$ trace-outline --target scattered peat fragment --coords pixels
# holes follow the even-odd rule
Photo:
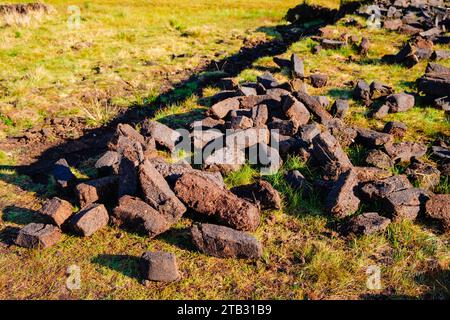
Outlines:
[[[223,223],[238,230],[253,231],[257,228],[260,222],[260,213],[257,207],[247,201],[241,199],[229,191],[221,188],[209,180],[193,173],[184,173],[176,183],[174,189],[177,196],[191,209],[198,213],[217,218],[219,222]]]
[[[229,258],[227,257],[254,259],[260,258],[262,254],[262,245],[251,235],[244,232],[231,229],[227,227],[210,224],[193,225],[191,232],[193,241],[196,247],[202,252],[209,255],[221,258]]]
[[[36,248],[45,249],[50,247],[59,242],[61,237],[61,233],[60,229],[52,225],[48,225],[36,223],[32,223],[27,225],[21,229],[15,243],[19,246],[32,249]]]
[[[314,64],[295,54],[284,56],[290,37],[298,36],[296,29],[287,25],[289,31],[270,45],[276,66],[264,66],[254,82],[239,83],[237,76],[242,70],[224,65],[217,65],[225,74],[207,80],[207,85],[220,89],[207,98],[204,85],[198,87],[199,103],[204,109],[203,116],[192,118],[179,125],[163,120],[164,124],[149,117],[144,120],[137,116],[108,124],[108,134],[102,146],[104,152],[92,166],[94,173],[89,179],[77,180],[66,160],[59,155],[51,160],[59,159],[49,171],[56,182],[59,194],[45,203],[40,212],[48,224],[31,223],[21,229],[15,244],[27,248],[48,248],[59,241],[66,226],[82,237],[88,237],[110,224],[151,239],[158,237],[172,236],[170,230],[188,222],[193,243],[200,253],[220,258],[260,259],[263,255],[262,244],[250,232],[256,231],[262,220],[266,229],[275,220],[264,210],[279,210],[293,196],[292,204],[302,203],[292,211],[305,211],[311,200],[318,200],[329,214],[330,220],[344,226],[345,233],[360,236],[383,232],[391,222],[406,219],[427,218],[439,224],[445,232],[449,230],[449,199],[447,194],[433,194],[442,191],[443,179],[448,177],[450,156],[448,139],[441,137],[432,143],[426,139],[409,140],[413,136],[406,125],[424,101],[442,114],[449,111],[450,72],[448,67],[431,61],[417,83],[417,92],[411,92],[412,84],[406,92],[396,92],[399,78],[389,83],[353,78],[333,88],[337,78],[335,73],[308,67]],[[433,4],[422,5],[419,1],[374,1],[381,6],[383,28],[410,36],[406,42],[398,43],[398,53],[384,57],[381,61],[398,64],[398,68],[420,68],[422,60],[435,61],[448,58],[448,51],[438,49],[438,44],[448,43],[447,29],[448,19],[437,13]],[[314,42],[311,47],[317,58],[331,54],[347,55],[343,60],[362,66],[372,60],[377,39],[369,34],[339,33],[319,27],[314,35],[305,34]],[[143,281],[174,282],[181,278],[175,255],[166,251],[144,252],[139,260]],[[303,4],[289,11],[289,20],[302,32],[306,31],[296,16],[306,12],[311,21],[327,19],[335,21],[355,9],[331,10]],[[227,62],[245,67],[257,55],[261,43],[245,49]],[[260,169],[259,176],[251,171],[247,184],[236,185],[232,174],[242,168],[246,169],[247,163],[254,169]],[[194,148],[169,161],[164,156],[179,150],[181,141]],[[369,118],[371,128],[364,127],[352,118],[355,112]],[[358,20],[349,17],[343,25],[365,28]],[[353,88],[353,101],[349,104],[345,87]],[[43,128],[43,135],[48,138],[53,132]],[[186,137],[175,129],[188,129]],[[75,163],[70,155],[65,155],[71,164]],[[261,237],[263,244],[268,241],[265,234]],[[287,185],[288,194],[280,194]],[[406,122],[380,120],[402,119]],[[334,88],[344,91],[335,95]]]
[[[82,209],[72,217],[70,223],[74,231],[81,236],[86,237],[90,236],[100,229],[106,226],[109,220],[109,216],[107,211],[104,205],[100,204],[92,204]]]
[[[145,233],[151,238],[152,238],[168,230],[171,225],[164,215],[160,213],[139,198],[128,196],[123,196],[119,201],[118,206],[114,209],[113,214],[114,220],[116,224],[127,227],[127,228]]]
[[[142,256],[140,261],[140,265],[141,273],[144,279],[152,281],[165,282],[170,282],[177,281],[181,277],[176,260],[175,254],[166,252],[158,251],[156,252],[145,252]]]
[[[262,180],[257,180],[259,181],[249,185],[245,185],[232,188],[230,191],[239,197],[258,205],[261,209],[265,210],[272,209],[281,209],[281,198],[279,193],[272,186],[269,182]]]

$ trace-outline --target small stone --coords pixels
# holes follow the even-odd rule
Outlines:
[[[320,128],[317,124],[307,124],[309,125],[302,126],[298,132],[298,133],[300,137],[306,144],[310,145],[315,137],[321,133]]]
[[[270,133],[268,129],[264,127],[256,128],[251,128],[244,130],[237,131],[233,133],[226,136],[225,139],[225,145],[228,147],[235,148],[241,150],[251,147],[258,144],[268,144],[270,139]]]
[[[57,225],[55,226],[61,227],[68,218],[72,215],[73,211],[73,207],[69,202],[56,197],[55,197],[45,203],[41,210],[41,214],[46,218],[50,220],[52,224]]]
[[[285,116],[293,121],[295,121],[297,125],[301,126],[307,124],[310,118],[310,113],[306,108],[303,103],[300,102],[291,95],[287,95],[283,97],[282,106]]]
[[[61,233],[60,229],[52,225],[48,225],[35,223],[30,223],[21,229],[16,240],[16,244],[19,246],[32,249],[35,248],[45,249],[50,247],[59,242],[61,237]]]
[[[281,68],[291,69],[292,65],[291,61],[290,60],[277,57],[274,57],[273,60],[277,65]]]
[[[442,146],[433,146],[432,149],[432,153],[433,157],[437,159],[439,161],[446,162],[450,161],[450,149]]]
[[[373,100],[388,96],[394,93],[392,87],[388,86],[376,81],[373,81],[370,85],[370,99]]]
[[[390,20],[385,20],[384,23],[384,28],[388,30],[394,31],[399,29],[403,24],[402,20],[400,19],[394,19]]]
[[[252,114],[251,117],[253,121],[253,125],[256,127],[260,127],[264,126],[267,122],[269,115],[268,109],[267,105],[261,104],[251,109]]]
[[[209,129],[205,130],[199,129],[194,129],[191,134],[192,141],[195,148],[200,150],[204,148],[209,143],[214,140],[223,137],[223,133],[221,131],[214,129]]]
[[[174,163],[170,164],[161,157],[156,157],[148,160],[155,168],[166,180],[169,184],[172,187],[181,176],[183,174],[187,172],[193,172],[197,174],[202,175],[215,183],[219,186],[225,189],[225,184],[222,175],[218,172],[210,172],[194,169],[189,164],[183,163]]]
[[[294,94],[295,98],[305,105],[307,109],[311,112],[319,119],[321,123],[325,124],[328,122],[333,120],[333,118],[331,114],[327,111],[315,97],[311,96],[304,92],[294,92]]]
[[[225,121],[221,119],[214,119],[210,117],[207,117],[202,120],[198,121],[194,121],[190,126],[192,130],[211,129],[213,129],[222,130],[224,125]]]
[[[144,279],[152,281],[165,282],[171,282],[179,280],[181,276],[178,268],[176,260],[176,256],[172,253],[159,251],[155,252],[145,252],[142,256],[140,262],[140,267],[142,275]]]
[[[327,49],[339,49],[347,45],[348,44],[344,41],[340,41],[328,39],[323,39],[321,42],[321,44],[322,48]]]
[[[297,148],[298,144],[300,143],[298,139],[295,138],[297,137],[292,137],[279,134],[275,132],[272,132],[271,143],[274,146],[278,146],[279,153],[283,156],[287,156],[289,153],[293,152],[293,150]]]
[[[431,56],[431,60],[436,61],[436,60],[440,60],[449,59],[450,57],[450,51],[446,50],[435,50],[432,54]]]
[[[320,104],[323,108],[327,108],[330,104],[330,99],[326,96],[313,96],[313,98],[315,98]]]
[[[285,136],[292,136],[296,134],[298,130],[299,126],[299,124],[297,121],[289,119],[290,120],[284,120],[276,118],[273,118],[271,122],[268,123],[268,128],[273,131],[274,130],[278,130],[278,133]]]
[[[372,167],[354,167],[354,169],[357,175],[359,183],[366,183],[364,182],[374,181],[387,178],[393,175],[390,171],[384,169]]]
[[[130,147],[125,149],[121,158],[119,166],[119,177],[118,194],[119,198],[124,195],[136,195],[138,192],[138,180],[137,167],[140,162],[140,157],[135,153],[136,149]]]
[[[334,124],[330,122],[328,124],[329,130],[331,133],[338,141],[342,147],[347,147],[353,144],[355,141],[358,135],[357,130],[352,127],[348,126],[343,123],[336,123]],[[337,120],[341,121],[340,119],[336,118],[334,119]]]
[[[116,128],[116,130],[114,136],[108,145],[109,149],[113,151],[118,151],[120,148],[120,138],[127,138],[130,142],[139,144],[142,146],[146,145],[145,144],[145,140],[144,136],[143,136],[131,126],[128,124],[118,124]]]
[[[231,129],[238,130],[244,130],[253,127],[253,121],[252,119],[245,116],[236,116],[238,117],[233,117],[231,121]]]
[[[262,245],[252,235],[226,227],[210,224],[199,224],[192,227],[191,232],[193,241],[196,247],[202,252],[209,255],[221,258],[234,258],[257,259],[262,256]]]
[[[313,147],[312,152],[314,156],[321,166],[326,170],[327,174],[332,175],[337,172],[341,172],[346,170],[352,168],[353,166],[347,154],[343,150],[340,144],[333,135],[327,131],[325,131],[313,138]]]
[[[357,100],[362,100],[365,104],[366,106],[370,105],[371,101],[370,96],[370,86],[363,80],[358,80],[353,92],[354,98]]]
[[[399,191],[414,188],[410,182],[405,175],[397,175],[387,178],[372,182],[367,183],[363,185],[360,191],[361,195],[365,200],[370,201],[379,201],[385,198],[390,194]]]
[[[83,208],[70,219],[70,223],[76,233],[84,237],[88,237],[107,225],[109,221],[109,216],[107,211],[104,205],[100,204],[92,204],[88,206]]]
[[[377,107],[374,108],[370,113],[370,117],[374,118],[375,119],[381,119],[385,118],[388,114],[390,109],[389,105],[385,104],[382,104]]]
[[[265,89],[269,89],[278,87],[279,85],[278,81],[276,80],[270,72],[266,72],[260,76],[257,77],[257,82],[261,84]]]
[[[304,69],[304,61],[297,56],[296,54],[292,54],[291,58],[292,70],[295,76],[299,78],[303,78],[305,74]]]
[[[365,37],[363,37],[361,42],[358,48],[359,54],[366,56],[367,55],[370,48],[370,44],[369,40]]]
[[[206,157],[203,163],[204,168],[208,171],[216,172],[220,172],[224,174],[227,174],[231,172],[237,171],[244,165],[246,160],[244,152],[239,149],[231,147],[226,147],[215,150],[213,149],[203,151]]]

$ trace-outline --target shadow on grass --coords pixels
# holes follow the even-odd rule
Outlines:
[[[8,222],[20,225],[25,225],[34,222],[38,223],[39,222],[44,222],[44,220],[37,211],[32,210],[12,205],[13,206],[8,206],[3,209],[2,219],[4,222]]]
[[[94,263],[120,273],[128,277],[139,280],[141,279],[139,269],[139,265],[140,257],[133,256],[127,255],[120,255],[100,254],[92,259],[92,263]]]

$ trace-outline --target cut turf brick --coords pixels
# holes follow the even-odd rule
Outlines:
[[[159,212],[170,222],[177,222],[186,211],[186,208],[180,200],[176,196],[164,178],[147,159],[139,168],[139,178],[144,200]]]
[[[239,230],[254,231],[258,226],[260,222],[260,213],[257,207],[247,201],[241,199],[229,191],[219,187],[208,179],[193,173],[186,173],[176,182],[174,190],[177,196],[191,209],[200,214],[215,218],[221,223]]]
[[[262,253],[262,245],[251,235],[244,232],[234,230],[227,227],[210,224],[199,224],[192,227],[191,231],[193,242],[200,251],[211,256],[222,258],[237,258],[256,259],[261,257]]]
[[[109,221],[109,216],[107,211],[104,205],[100,204],[92,204],[83,208],[70,219],[70,223],[74,231],[81,236],[88,237],[107,225]]]

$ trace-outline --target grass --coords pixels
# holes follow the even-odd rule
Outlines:
[[[283,196],[282,210],[263,212],[262,224],[254,234],[263,244],[265,254],[257,261],[212,258],[196,252],[190,242],[188,230],[192,222],[184,218],[170,231],[152,240],[134,233],[108,226],[86,240],[66,233],[60,243],[45,251],[28,250],[14,246],[7,246],[12,228],[18,228],[31,221],[40,221],[37,212],[47,198],[55,194],[55,183],[42,185],[16,173],[13,166],[20,163],[20,150],[0,151],[0,299],[306,299],[353,299],[386,296],[390,298],[449,298],[449,236],[420,223],[402,221],[391,224],[386,232],[369,236],[343,238],[333,228],[337,223],[324,210],[321,195],[307,196],[287,184],[283,176],[287,170],[298,170],[312,182],[321,174],[297,157],[289,157],[278,173],[265,177]],[[181,77],[179,71],[196,67],[220,51],[225,55],[235,53],[242,45],[244,37],[273,37],[255,30],[277,24],[287,9],[296,5],[298,1],[215,1],[197,0],[187,3],[176,0],[162,2],[102,1],[90,2],[74,1],[82,10],[82,30],[72,31],[66,28],[66,5],[61,1],[49,1],[58,11],[51,19],[24,28],[19,26],[0,29],[1,44],[0,75],[0,89],[9,93],[0,97],[0,128],[5,133],[13,133],[39,124],[49,111],[64,116],[81,116],[91,120],[91,125],[98,126],[114,116],[116,109],[107,110],[105,106],[118,109],[137,104],[151,106],[164,85]],[[404,36],[380,30],[370,32],[372,47],[368,57],[360,59],[354,49],[324,50],[315,56],[309,51],[315,42],[307,38],[293,44],[284,56],[295,52],[305,59],[306,73],[319,71],[330,75],[329,85],[320,89],[309,88],[311,94],[324,94],[333,99],[341,97],[351,98],[351,81],[360,78],[383,81],[398,90],[414,91],[414,80],[424,72],[425,62],[411,69],[380,64],[379,57],[399,50],[391,44],[405,40]],[[430,142],[438,136],[449,136],[450,128],[443,112],[422,104],[405,113],[389,115],[385,120],[368,120],[365,107],[351,100],[350,113],[345,120],[349,124],[381,129],[388,120],[404,121],[409,128],[406,140]],[[141,284],[137,258],[146,250],[165,250],[176,254],[182,274],[180,282],[168,284],[151,283],[146,287]],[[156,112],[155,119],[175,127],[183,126],[200,117],[205,108],[198,103],[195,84],[189,84],[174,91],[172,98],[189,97]],[[259,177],[258,170],[245,164],[242,169],[224,177],[228,187],[251,183]],[[259,67],[274,67],[272,59],[265,56],[239,75],[238,81],[253,81],[261,72]],[[75,264],[81,268],[81,289],[71,291],[66,288],[67,268]],[[369,290],[366,285],[368,267],[380,267],[382,290]],[[75,171],[80,178],[95,177],[92,165],[95,159],[90,159]],[[363,164],[365,148],[354,146],[347,150],[354,164]],[[337,35],[343,32],[362,36],[366,29],[345,27],[341,20],[334,28]],[[449,181],[444,176],[436,192],[450,193]],[[70,49],[76,42],[89,42],[95,45],[78,51]],[[405,171],[404,163],[392,168],[397,175]],[[203,96],[213,95],[217,89],[209,87],[203,90]],[[219,69],[216,74],[204,74],[200,76],[213,77],[221,74]],[[105,94],[111,105],[101,104]],[[287,74],[276,74],[280,80],[287,79]],[[124,92],[124,82],[132,84]],[[348,62],[349,54],[358,58]],[[332,6],[337,2],[322,0]]]

